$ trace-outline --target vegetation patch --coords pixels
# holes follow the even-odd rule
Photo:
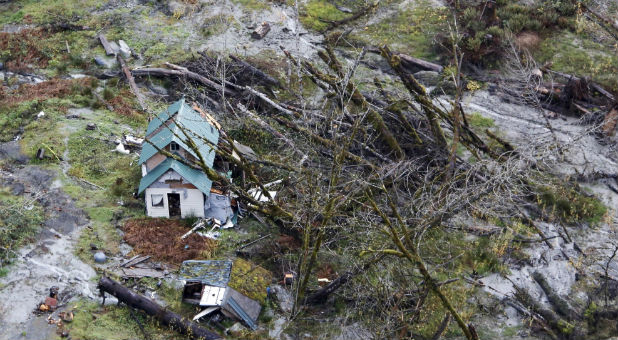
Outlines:
[[[124,224],[123,229],[125,233],[124,240],[133,247],[135,252],[150,255],[156,260],[179,265],[182,261],[194,259],[207,259],[211,257],[217,246],[217,242],[213,240],[202,237],[196,234],[190,235],[183,240],[180,237],[188,231],[189,227],[183,222],[178,220],[159,218],[142,218],[127,220]]]
[[[595,197],[585,195],[577,185],[573,186],[568,186],[562,183],[555,183],[552,185],[547,185],[539,188],[538,201],[541,206],[550,214],[561,219],[568,223],[574,223],[582,221],[595,225],[601,223],[607,212],[607,207],[599,200]]]
[[[272,278],[272,273],[269,271],[251,262],[238,258],[237,257],[232,266],[231,281],[230,279],[229,286],[243,294],[263,304],[266,300],[266,288],[271,284]]]
[[[134,310],[133,312],[126,306],[108,305],[102,306],[95,302],[81,300],[72,306],[74,314],[74,320],[70,323],[64,324],[70,331],[72,339],[95,340],[103,340],[112,339],[119,340],[140,339],[144,337],[137,320],[144,326],[144,330],[149,334],[149,338],[154,340],[175,339],[185,339],[182,336],[166,327],[159,325],[157,321],[148,317],[140,311]]]
[[[336,7],[332,2],[323,0],[311,0],[301,8],[300,20],[304,27],[318,31],[324,31],[329,25],[328,21],[338,21],[346,18],[348,15],[336,8]]]
[[[51,35],[50,29],[41,28],[34,28],[32,29],[25,29],[17,33],[10,33],[0,32],[0,61],[6,64],[7,69],[15,71],[30,71],[34,68],[46,68],[51,57],[52,52],[41,48],[41,40],[45,39]]]
[[[0,88],[0,106],[9,106],[17,104],[24,101],[41,100],[52,98],[61,98],[73,93],[89,87],[91,83],[91,78],[71,79],[61,79],[55,78],[47,81],[36,84],[26,84],[22,85],[15,91],[9,92],[7,88]]]
[[[7,271],[5,267],[10,264],[16,254],[15,251],[33,237],[41,225],[44,219],[44,214],[42,209],[37,205],[35,201],[13,196],[4,191],[0,191],[0,276],[6,275]]]
[[[441,31],[447,18],[445,8],[433,8],[427,1],[420,1],[411,8],[407,8],[403,10],[398,10],[391,15],[376,23],[365,27],[365,30],[358,33],[353,33],[352,36],[376,46],[380,46],[386,44],[401,52],[412,56],[429,60],[434,60],[438,57],[434,45],[434,38],[437,32]]]
[[[579,35],[564,31],[548,37],[542,41],[534,56],[539,63],[551,63],[554,70],[576,75],[581,77],[587,76],[605,86],[611,91],[618,91],[618,46],[609,47]]]

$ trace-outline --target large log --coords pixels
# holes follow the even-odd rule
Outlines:
[[[433,63],[401,53],[396,55],[398,55],[401,61],[402,66],[403,66],[407,69],[413,69],[411,70],[419,69],[423,70],[434,71],[440,73],[443,71],[443,66]]]
[[[121,67],[122,71],[126,78],[132,91],[136,97],[141,108],[145,112],[146,108],[143,97],[136,84],[132,74],[128,68],[126,63],[123,57],[119,54],[116,55],[117,59]]]
[[[130,307],[137,308],[149,315],[156,318],[161,323],[183,334],[189,335],[192,339],[207,340],[222,339],[218,334],[211,332],[184,318],[178,314],[169,311],[163,308],[153,301],[138,294],[121,285],[121,284],[105,276],[99,280],[98,288],[102,293],[106,292],[116,297],[118,301],[124,303]]]

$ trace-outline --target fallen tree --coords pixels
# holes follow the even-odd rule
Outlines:
[[[125,303],[128,307],[136,308],[142,310],[147,314],[155,318],[163,324],[181,333],[189,336],[193,339],[204,340],[221,339],[220,335],[207,330],[175,313],[165,309],[153,301],[138,294],[125,287],[119,283],[105,276],[99,280],[98,287],[105,300],[105,293],[109,293],[117,298],[119,302]]]

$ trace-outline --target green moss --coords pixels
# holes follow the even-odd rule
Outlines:
[[[301,8],[300,19],[301,23],[307,28],[319,31],[326,29],[329,25],[326,21],[336,21],[344,19],[347,15],[343,12],[339,11],[332,2],[321,0],[311,0]]]
[[[266,299],[266,289],[271,282],[272,278],[272,274],[267,270],[257,265],[245,260],[239,258],[234,261],[232,268],[231,279],[229,283],[229,286],[243,294],[263,304]]]

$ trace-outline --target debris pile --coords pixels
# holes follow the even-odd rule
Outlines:
[[[217,245],[216,241],[204,238],[196,234],[190,235],[183,239],[180,237],[187,232],[187,227],[182,221],[146,218],[140,219],[131,219],[126,221],[123,227],[124,234],[124,240],[131,245],[136,253],[147,254],[151,254],[153,259],[173,264],[178,264],[186,260],[207,257],[216,249]]]

